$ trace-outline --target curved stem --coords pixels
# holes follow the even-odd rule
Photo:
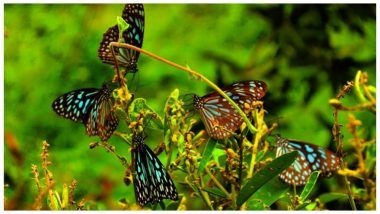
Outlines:
[[[218,188],[230,199],[231,199],[231,195],[230,194],[217,179],[210,171],[206,165],[205,169],[206,173],[207,173]]]
[[[338,114],[339,110],[336,108],[335,107],[334,114],[334,126],[336,130],[335,131],[333,127],[334,142],[335,141],[337,145],[337,153],[339,154],[340,164],[341,169],[344,169],[345,165],[344,163],[345,163],[343,158],[341,154],[342,154],[343,146],[342,138],[340,129],[340,125],[338,122]],[[350,185],[349,181],[346,175],[343,175],[346,191],[350,205],[353,210],[357,210],[352,191]]]
[[[360,81],[362,73],[361,71],[358,71],[355,77],[355,82],[354,80],[355,84],[354,84],[356,95],[357,93],[357,96],[361,102],[366,102],[367,100],[363,94],[360,88]]]
[[[228,96],[216,85],[211,81],[201,74],[187,67],[182,66],[161,57],[152,53],[142,49],[126,43],[111,42],[109,46],[115,46],[121,48],[126,48],[134,50],[147,55],[157,60],[167,64],[176,68],[184,71],[192,75],[197,77],[207,83],[208,85],[214,89],[228,101],[236,110],[242,117],[247,126],[252,133],[256,133],[257,129],[253,126],[246,115],[232,99]]]

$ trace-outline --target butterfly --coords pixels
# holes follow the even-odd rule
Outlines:
[[[148,203],[156,204],[164,199],[178,200],[178,194],[175,186],[167,171],[165,169],[163,165],[158,158],[154,153],[144,142],[145,138],[141,135],[134,135],[132,139],[134,147],[132,150],[132,168],[133,180],[135,192],[136,199],[140,206],[144,206]]]
[[[130,44],[136,46],[140,48],[142,47],[144,32],[144,24],[145,20],[144,15],[144,8],[142,4],[126,4],[124,9],[122,13],[122,17],[130,26],[122,33],[122,38],[119,38],[119,32],[118,25],[109,28],[104,34],[98,50],[98,55],[103,63],[111,64],[115,64],[115,61],[109,46],[111,42],[120,42]],[[114,50],[116,59],[119,65],[125,67],[127,72],[132,73],[137,72],[137,63],[140,53],[134,50],[122,48],[116,48],[115,46]]]
[[[59,115],[69,119],[75,122],[80,122],[84,124],[86,128],[86,133],[90,136],[98,135],[102,141],[108,140],[117,127],[119,121],[117,116],[113,110],[113,105],[114,101],[111,95],[111,91],[105,83],[102,88],[85,88],[72,91],[58,97],[52,104],[53,110]]]
[[[217,92],[214,92],[201,97],[194,95],[193,100],[193,106],[199,113],[208,133],[212,138],[219,139],[224,139],[230,137],[239,127],[242,123],[243,119],[229,102]],[[259,100],[265,95],[267,88],[265,81],[253,80],[251,81],[245,81],[236,83],[222,89],[228,96],[242,108],[245,103],[252,104],[253,101]]]
[[[332,175],[334,171],[339,170],[339,159],[336,154],[331,151],[318,146],[294,140],[290,140],[276,136],[276,147],[277,145],[276,157],[280,156],[286,153],[294,151],[298,151],[299,154],[294,163],[280,174],[280,179],[286,183],[292,185],[301,186],[306,184],[310,175],[314,171],[320,171],[322,176],[327,177]]]

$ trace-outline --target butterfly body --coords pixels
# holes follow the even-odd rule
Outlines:
[[[84,124],[86,128],[86,133],[90,136],[98,135],[103,141],[107,141],[117,127],[118,123],[118,118],[112,109],[114,100],[111,95],[111,91],[106,84],[101,89],[95,88],[85,88],[72,91],[62,95],[55,100],[52,105],[53,110],[59,115],[75,122],[80,122]]]
[[[132,151],[133,158],[133,179],[136,198],[138,203],[142,206],[144,206],[148,203],[156,204],[164,199],[178,200],[178,194],[175,186],[170,176],[158,158],[154,153],[144,142],[144,138],[138,134],[133,137],[133,143],[134,147]]]
[[[286,138],[277,137],[277,146],[276,157],[280,156],[286,153],[294,151],[298,151],[299,154],[297,158],[294,163],[280,174],[280,179],[287,183],[291,185],[301,186],[306,184],[311,173],[315,171],[320,171],[322,176],[327,177],[332,175],[334,171],[339,170],[339,158],[331,151],[318,146],[302,142],[292,140],[284,139]]]
[[[111,42],[120,42],[130,44],[137,47],[141,48],[143,42],[145,17],[144,14],[144,8],[142,4],[126,4],[122,13],[122,18],[130,25],[122,34],[122,38],[119,38],[120,33],[117,25],[110,27],[104,34],[98,50],[98,55],[103,63],[111,64],[115,65],[115,60],[112,54],[109,46]],[[115,55],[118,65],[125,67],[127,72],[134,73],[138,71],[137,67],[137,63],[140,53],[134,50],[114,47]]]
[[[200,113],[201,119],[205,125],[207,132],[212,138],[219,139],[224,139],[230,137],[239,127],[242,123],[243,119],[229,102],[217,92],[214,92],[201,97],[194,95],[193,100],[193,107]],[[251,81],[245,81],[236,83],[222,89],[228,96],[242,108],[245,103],[251,104],[255,101],[260,100],[265,95],[267,88],[265,82],[256,80]]]

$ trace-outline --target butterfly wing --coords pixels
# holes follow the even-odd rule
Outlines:
[[[313,171],[321,171],[321,175],[325,177],[331,176],[333,172],[334,172],[340,168],[339,162],[339,158],[331,151],[311,144],[305,144],[307,143],[303,144],[303,150],[307,155],[307,159],[310,164]]]
[[[222,90],[235,102],[241,107],[242,107],[244,103],[246,103],[250,104],[254,101],[260,100],[265,94],[267,90],[267,86],[265,82],[258,80],[253,80],[249,81],[244,81],[236,83],[233,84],[227,87],[223,87]],[[209,96],[221,96],[218,92],[214,92],[208,95]]]
[[[237,130],[242,123],[242,118],[226,99],[222,97],[218,94],[217,96],[212,96],[202,97],[201,100],[202,104],[199,109],[200,115],[203,122],[206,128],[207,133],[212,137],[216,139],[222,139],[229,138],[233,133],[233,132]]]
[[[99,115],[97,125],[98,123],[98,134],[100,138],[104,141],[105,141],[111,137],[112,133],[116,130],[119,121],[117,116],[113,110],[112,107],[113,107],[113,103],[110,99],[106,99],[108,100],[103,101],[99,108]]]
[[[142,47],[144,32],[144,21],[145,23],[144,9],[142,4],[126,4],[122,14],[122,18],[131,26],[122,33],[123,37],[122,42],[136,46],[141,48]],[[114,59],[110,50],[109,45],[112,42],[119,42],[119,30],[117,24],[107,30],[108,31],[104,34],[98,50],[98,55],[103,63],[114,64]],[[119,65],[126,67],[127,71],[133,73],[137,71],[137,63],[140,53],[136,51],[129,49],[121,49],[115,47],[114,49],[116,58]]]
[[[118,42],[119,36],[119,30],[117,25],[116,25],[112,27],[111,27],[103,34],[103,38],[100,44],[98,51],[98,55],[100,59],[101,59],[103,63],[112,64],[116,63],[115,62],[111,52],[111,50],[109,46],[111,42]],[[116,58],[119,59],[120,57],[119,50],[118,48],[114,48]],[[126,66],[126,63],[123,62],[123,60],[118,60],[119,65],[122,66]]]
[[[281,173],[280,178],[284,181],[289,184],[294,184],[298,186],[305,185],[308,179],[310,174],[314,171],[320,171],[322,176],[329,176],[335,171],[339,168],[339,158],[332,152],[328,150],[318,146],[306,143],[293,140],[289,141],[281,137],[282,143],[277,149],[277,156],[293,151],[298,151],[299,155],[293,164],[287,169]]]
[[[141,48],[143,43],[145,21],[144,8],[142,4],[126,4],[122,14],[123,19],[131,26],[123,32],[123,37],[124,43],[130,44],[137,47]],[[129,49],[120,49],[120,53],[122,56],[121,60],[125,60],[123,63],[127,64],[127,69],[131,72],[137,72],[137,66],[136,64],[138,60],[140,53],[137,51]]]
[[[113,105],[113,100],[111,96],[111,90],[107,86],[103,86],[99,95],[95,102],[87,119],[86,126],[86,133],[90,136],[98,135],[103,142],[109,139],[109,138],[117,127],[118,123],[118,118],[112,109]]]
[[[95,88],[85,88],[69,92],[59,97],[52,103],[52,107],[55,112],[59,115],[64,117],[70,119],[75,122],[85,122],[90,110],[96,101],[99,94],[99,89]]]
[[[197,110],[199,110],[202,120],[205,125],[207,131],[210,136],[216,139],[224,139],[230,137],[239,127],[242,123],[243,119],[242,118],[230,103],[217,92],[212,93],[204,96],[198,100],[194,101],[194,105]],[[254,101],[261,99],[265,95],[267,88],[265,82],[257,80],[250,81],[245,81],[236,83],[222,89],[229,97],[241,107],[246,103],[250,104]]]
[[[156,202],[158,202],[165,198],[173,200],[177,200],[178,198],[178,194],[174,184],[170,176],[163,165],[158,158],[150,148],[145,144],[143,144],[144,152],[147,156],[147,160],[149,173],[151,176],[151,183],[153,184],[154,188],[153,192],[155,196]]]
[[[134,179],[135,187],[135,194],[138,202],[141,206],[145,206],[148,203],[156,204],[164,199],[178,200],[178,194],[174,184],[168,173],[160,161],[151,149],[146,145],[147,144],[142,143],[135,148],[134,151],[135,161],[134,165],[135,173]]]
[[[312,171],[310,168],[309,164],[303,152],[294,148],[287,143],[287,144],[277,148],[277,155],[275,156],[280,156],[284,154],[288,153],[292,151],[298,151],[299,154],[293,164],[285,170],[280,174],[280,179],[289,184],[298,186],[305,185]]]
[[[135,146],[137,147],[133,149],[133,179],[135,194],[137,201],[141,206],[145,206],[147,203],[152,201],[154,196],[152,193],[150,183],[150,176],[148,168],[147,159],[145,152],[142,146],[142,144]]]

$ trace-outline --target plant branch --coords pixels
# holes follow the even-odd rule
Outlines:
[[[107,143],[101,142],[97,144],[104,148],[109,152],[115,155],[120,161],[125,168],[129,168],[129,165],[126,159],[115,152],[115,149]]]
[[[205,169],[206,173],[207,173],[218,188],[230,199],[231,199],[231,195],[230,194],[217,179],[210,171],[206,165]]]
[[[338,121],[338,117],[339,109],[336,107],[335,106],[334,113],[334,125],[332,131],[334,138],[333,138],[337,145],[337,152],[339,156],[340,162],[339,160],[340,164],[341,169],[343,169],[345,167],[345,163],[342,155],[343,151],[343,145],[341,132],[340,128],[341,126]],[[346,175],[343,175],[344,179],[345,186],[348,197],[351,207],[353,210],[357,210],[356,205],[354,200],[352,191],[351,190],[350,183]]]

